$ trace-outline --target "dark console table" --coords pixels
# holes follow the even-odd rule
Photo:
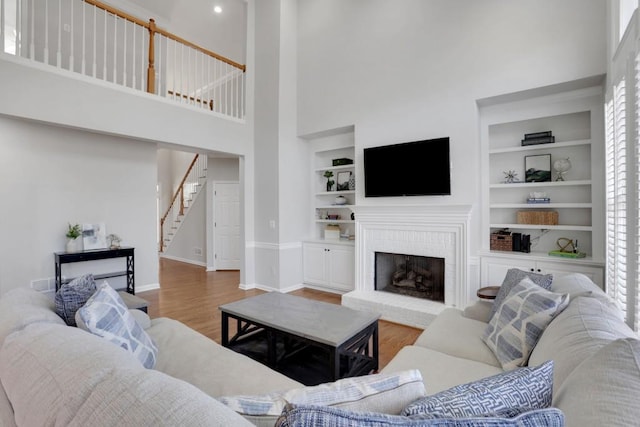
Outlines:
[[[55,252],[55,269],[56,291],[60,288],[63,283],[62,279],[62,265],[64,264],[91,261],[118,258],[126,258],[125,270],[116,272],[103,274],[93,276],[97,279],[102,279],[114,277],[126,276],[127,284],[126,291],[131,294],[135,295],[134,260],[134,247],[123,247],[115,249],[107,249],[89,250],[77,252]],[[68,279],[64,283],[66,283],[73,279]]]

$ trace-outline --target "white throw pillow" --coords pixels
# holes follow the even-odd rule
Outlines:
[[[415,369],[391,374],[377,374],[343,379],[330,383],[255,396],[230,396],[217,398],[223,403],[257,425],[273,425],[282,412],[287,403],[309,405],[331,406],[349,410],[382,412],[390,414],[398,414],[405,406],[426,394],[425,387],[419,370]]]
[[[483,339],[496,356],[505,370],[514,369],[527,364],[530,354],[547,325],[566,307],[569,301],[569,295],[557,294],[546,290],[532,282],[529,278],[524,278],[520,283],[514,286],[504,301],[499,307],[487,326]]]
[[[76,312],[76,322],[80,328],[102,337],[126,350],[135,356],[145,367],[150,369],[154,367],[156,363],[158,349],[152,339],[145,331],[128,309],[118,294],[107,282],[103,282],[92,297]]]

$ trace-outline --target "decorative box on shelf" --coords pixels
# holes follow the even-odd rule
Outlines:
[[[337,225],[331,224],[327,224],[325,228],[324,234],[324,238],[328,240],[339,240],[340,238],[340,227]]]
[[[332,165],[334,166],[338,166],[349,165],[353,164],[353,160],[348,158],[339,158],[337,159],[332,159]]]
[[[516,213],[517,223],[520,224],[551,225],[558,225],[558,211],[533,211],[529,210],[527,211],[519,211]]]

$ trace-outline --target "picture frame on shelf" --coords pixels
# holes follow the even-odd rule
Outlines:
[[[349,181],[351,177],[352,173],[353,172],[347,171],[343,171],[345,172],[339,172],[337,175],[337,188],[336,186],[337,191],[342,191],[349,190]]]
[[[525,182],[551,182],[551,154],[542,154],[538,155],[525,156]]]

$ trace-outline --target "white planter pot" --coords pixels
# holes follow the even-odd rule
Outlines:
[[[66,244],[66,249],[65,247],[66,252],[77,252],[82,250],[82,242],[79,238],[73,239],[68,238]]]

